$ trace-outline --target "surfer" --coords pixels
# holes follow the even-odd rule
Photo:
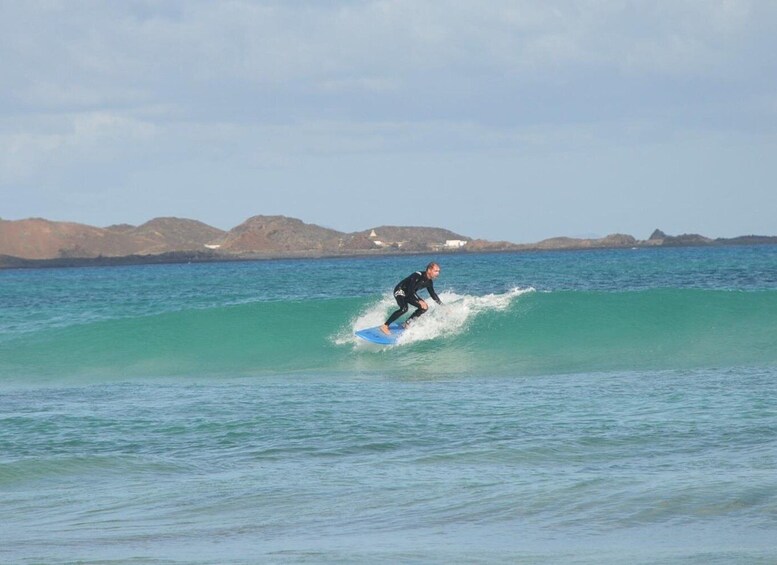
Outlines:
[[[400,308],[392,314],[380,329],[385,335],[390,335],[389,325],[408,311],[408,305],[413,305],[418,309],[404,322],[403,327],[407,328],[411,321],[425,313],[429,306],[416,294],[423,289],[427,289],[430,297],[438,304],[443,304],[433,288],[433,280],[440,274],[440,266],[435,262],[430,262],[424,272],[418,271],[413,273],[398,283],[394,289],[394,296]]]

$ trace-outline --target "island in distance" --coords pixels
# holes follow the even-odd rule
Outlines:
[[[60,222],[37,218],[11,221],[0,219],[0,268],[79,266],[246,260],[278,258],[303,258],[421,253],[453,253],[618,248],[668,246],[703,246],[777,244],[777,236],[745,236],[727,239],[712,239],[696,234],[669,236],[657,229],[647,240],[639,240],[630,235],[615,234],[593,239],[557,237],[530,244],[521,244],[474,239],[442,228],[422,227],[380,226],[358,232],[346,233],[287,217],[256,215],[227,232],[195,220],[168,217],[154,219],[139,226],[123,224],[102,228],[69,222]]]

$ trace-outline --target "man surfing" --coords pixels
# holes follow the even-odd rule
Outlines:
[[[391,335],[389,325],[408,311],[408,304],[416,307],[415,312],[404,322],[403,327],[407,328],[411,321],[425,313],[429,306],[417,294],[421,289],[426,289],[433,300],[438,304],[442,304],[433,287],[433,280],[440,274],[440,267],[436,262],[432,262],[427,265],[425,272],[418,271],[413,273],[398,283],[394,289],[394,296],[400,308],[392,314],[380,329],[385,335]]]

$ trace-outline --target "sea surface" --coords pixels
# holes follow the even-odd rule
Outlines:
[[[679,563],[684,564],[777,563],[777,246],[721,248],[638,249],[534,253],[454,255],[0,271],[0,563],[220,564],[237,563]],[[353,336],[354,330],[381,323],[394,308],[391,291],[395,283],[434,258],[443,265],[436,287],[441,298],[392,348],[368,344]]]

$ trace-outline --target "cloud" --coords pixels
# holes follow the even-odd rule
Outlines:
[[[777,67],[766,54],[776,47],[777,4],[742,0],[680,0],[671,3],[589,0],[458,2],[394,0],[315,2],[245,1],[205,2],[31,2],[3,4],[0,22],[0,72],[6,79],[0,98],[0,115],[108,111],[145,119],[218,123],[288,124],[300,121],[384,122],[457,120],[520,127],[553,124],[641,120],[659,117],[701,122],[717,111],[746,112],[748,101],[738,89],[746,84],[749,96],[763,98],[773,91]]]
[[[126,154],[131,146],[139,147],[155,139],[159,129],[155,124],[107,112],[91,112],[68,115],[19,120],[6,120],[0,132],[0,185],[21,184],[41,171],[63,166],[68,163],[76,162],[82,165],[115,159],[122,152]]]
[[[607,169],[606,156],[643,150],[657,161],[681,152],[688,139],[737,139],[757,147],[777,134],[777,64],[770,55],[777,47],[777,3],[754,0],[678,0],[670,2],[619,0],[493,0],[488,2],[427,0],[310,1],[306,0],[143,1],[29,0],[0,3],[0,191],[14,194],[20,209],[36,209],[34,186],[66,199],[76,190],[99,192],[106,184],[147,196],[169,190],[164,201],[173,202],[194,184],[205,194],[208,184],[244,187],[233,198],[250,194],[256,177],[270,179],[301,203],[321,178],[308,170],[352,179],[355,194],[376,163],[384,178],[410,162],[418,174],[392,177],[403,184],[422,174],[428,183],[444,176],[448,189],[484,178],[507,193],[515,187],[495,177],[488,169],[497,161],[505,175],[520,174],[533,159],[563,163],[570,154],[602,155],[601,170]],[[469,175],[444,173],[465,156],[473,163]],[[284,212],[279,192],[276,211]]]
[[[348,91],[387,96],[376,111],[389,112],[397,95],[424,98],[436,82],[466,89],[470,81],[485,80],[489,87],[511,91],[522,85],[570,85],[584,80],[585,73],[622,79],[622,73],[641,78],[719,78],[736,69],[730,66],[751,43],[759,18],[773,19],[777,10],[766,3],[726,0],[703,2],[687,0],[665,3],[587,0],[544,2],[462,2],[453,7],[448,2],[399,0],[362,2],[208,2],[156,3],[26,2],[4,6],[1,71],[10,79],[12,97],[20,107],[69,110],[100,107],[129,107],[174,102],[198,114],[214,99],[215,84],[245,93],[220,99],[248,107],[255,96],[264,104],[279,96],[294,103],[280,110],[313,113],[316,96]]]

